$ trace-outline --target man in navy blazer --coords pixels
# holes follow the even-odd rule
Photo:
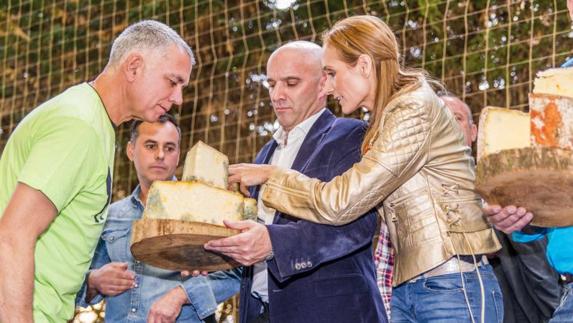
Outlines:
[[[212,241],[205,245],[207,249],[223,253],[248,267],[243,267],[240,301],[240,322],[341,322],[387,322],[380,293],[376,285],[376,275],[372,249],[372,240],[376,230],[377,218],[375,211],[371,211],[356,221],[344,226],[332,226],[310,223],[270,209],[259,203],[259,223],[252,221],[226,222],[229,227],[239,229],[244,232],[229,238]],[[321,91],[326,78],[321,70],[321,48],[314,43],[298,41],[284,45],[272,53],[267,64],[267,73],[270,97],[280,126],[273,139],[264,146],[256,158],[256,163],[269,163],[298,170],[309,176],[326,181],[344,172],[360,159],[360,148],[366,126],[360,120],[337,118],[326,108],[326,95]],[[258,187],[251,191],[251,197],[258,198]]]

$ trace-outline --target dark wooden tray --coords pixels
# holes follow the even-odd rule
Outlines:
[[[547,148],[532,147],[527,148],[504,150],[499,153],[486,156],[479,161],[477,166],[476,189],[489,204],[498,204],[503,206],[512,205],[522,206],[533,213],[532,225],[544,227],[561,227],[573,225],[573,151],[556,148]]]
[[[190,270],[213,271],[230,269],[241,265],[226,256],[205,250],[203,246],[208,241],[234,235],[240,231],[216,225],[203,223],[177,220],[157,219],[141,219],[134,221],[132,232],[131,251],[135,259],[156,267],[176,271]]]

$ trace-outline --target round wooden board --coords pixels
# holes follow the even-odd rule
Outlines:
[[[156,267],[177,271],[188,270],[213,271],[230,269],[239,266],[240,264],[225,256],[205,250],[202,246],[209,241],[237,234],[239,231],[216,225],[178,220],[158,219],[142,219],[134,221],[132,232],[131,251],[135,259]]]
[[[503,206],[512,205],[522,206],[534,214],[532,225],[544,227],[560,227],[573,225],[573,151],[554,148],[522,148],[501,151],[500,153],[488,155],[478,161],[476,181],[476,189],[489,204],[498,204]]]

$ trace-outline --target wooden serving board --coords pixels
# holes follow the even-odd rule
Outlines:
[[[532,225],[544,227],[560,227],[573,225],[573,151],[556,148],[529,147],[525,148],[504,150],[498,153],[485,156],[478,161],[476,179],[476,189],[489,204],[498,204],[503,206],[512,205],[522,206],[534,214]]]
[[[156,267],[177,271],[188,270],[213,271],[230,269],[239,266],[240,264],[225,256],[205,250],[202,246],[208,241],[238,234],[239,231],[216,225],[178,220],[158,219],[142,219],[134,221],[132,230],[131,251],[135,259]]]

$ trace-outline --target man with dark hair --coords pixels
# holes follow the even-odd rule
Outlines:
[[[174,125],[177,131],[178,135],[178,143],[180,143],[181,134],[181,130],[174,116],[168,113],[161,115],[158,120],[157,123],[164,124],[169,122],[170,123]],[[134,143],[139,135],[139,129],[140,125],[145,121],[139,120],[133,120],[130,125],[130,138],[129,142]]]
[[[154,122],[174,104],[182,104],[182,88],[188,84],[194,59],[192,51],[186,43],[173,29],[157,21],[142,21],[126,28],[114,41],[108,63],[102,72],[92,81],[73,86],[35,109],[21,121],[8,140],[0,159],[0,321],[4,323],[17,322],[65,322],[73,317],[75,295],[80,288],[106,219],[110,200],[115,149],[115,127],[134,118]]]
[[[133,221],[141,218],[150,186],[156,180],[173,180],[179,160],[180,150],[180,129],[172,115],[166,114],[153,123],[138,121],[132,122],[130,140],[127,145],[127,156],[134,163],[139,184],[130,196],[114,203],[110,207],[108,218],[83,287],[78,296],[77,301],[80,305],[95,304],[106,298],[106,322],[172,322],[176,320],[183,322],[199,322],[210,319],[216,309],[217,303],[223,301],[239,291],[239,283],[237,279],[220,280],[211,280],[207,277],[195,277],[188,279],[182,279],[179,272],[168,271],[150,266],[135,260],[130,251],[131,232]]]

